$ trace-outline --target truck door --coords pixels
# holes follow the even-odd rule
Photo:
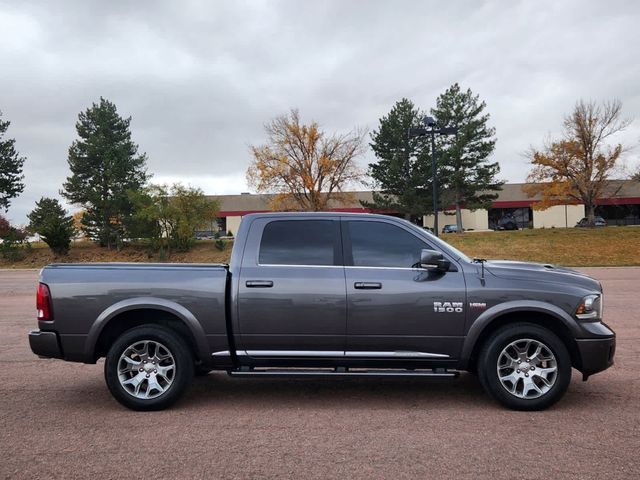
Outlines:
[[[280,217],[261,217],[252,223],[243,256],[238,288],[238,319],[239,341],[236,347],[242,354],[257,358],[304,357],[342,357],[344,353],[346,322],[346,297],[345,276],[343,264],[339,217]]]
[[[342,229],[345,248],[345,270],[347,290],[347,333],[346,356],[366,358],[433,359],[455,359],[459,354],[464,334],[466,293],[463,272],[452,263],[457,270],[444,273],[431,272],[418,267],[421,249],[435,249],[417,232],[413,232],[411,227],[392,220],[374,219],[343,219]]]

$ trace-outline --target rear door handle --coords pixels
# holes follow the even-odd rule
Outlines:
[[[382,283],[378,282],[355,282],[354,284],[354,288],[357,289],[381,289],[382,287]]]
[[[250,280],[246,281],[246,287],[251,288],[269,288],[273,287],[273,281],[269,280]]]

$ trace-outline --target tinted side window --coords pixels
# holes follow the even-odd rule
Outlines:
[[[336,255],[339,250],[339,237],[338,222],[329,220],[299,220],[293,221],[285,220],[269,222],[264,228],[260,245],[259,258],[259,264],[290,265],[334,265],[337,261]]]
[[[387,223],[367,221],[351,221],[347,223],[351,241],[353,261],[353,266],[394,267],[400,267],[409,268],[420,261],[421,249],[430,248],[428,244],[401,228]]]

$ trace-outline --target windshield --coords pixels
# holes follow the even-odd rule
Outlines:
[[[422,234],[427,236],[431,242],[436,244],[440,248],[451,255],[457,259],[468,262],[472,262],[472,259],[456,248],[444,241],[434,235],[434,234],[427,230],[419,227],[412,223],[407,221],[411,226],[422,233]]]
[[[472,262],[472,259],[470,258],[461,251],[453,246],[436,237],[431,232],[427,232],[434,238],[436,238],[437,241],[445,244],[448,249],[456,256],[461,260],[468,262]]]

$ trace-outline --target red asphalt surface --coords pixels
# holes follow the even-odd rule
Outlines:
[[[639,306],[640,268],[593,268],[584,270],[604,283],[606,322],[618,333],[616,365],[584,383],[576,370],[567,395],[555,406],[544,412],[516,412],[503,409],[484,394],[476,378],[465,373],[457,380],[412,379],[236,379],[219,372],[195,379],[192,388],[174,408],[163,412],[139,413],[127,410],[110,397],[103,380],[102,363],[87,365],[38,358],[28,349],[27,332],[36,327],[34,300],[37,271],[0,271],[0,472],[2,478],[305,478],[452,478],[583,479],[640,478],[640,310]]]

